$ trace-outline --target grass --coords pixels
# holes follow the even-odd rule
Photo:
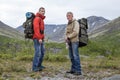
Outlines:
[[[69,60],[65,61],[62,62],[58,60],[54,61],[50,61],[44,60],[43,65],[46,66],[46,69],[39,73],[37,73],[31,72],[32,63],[33,62],[28,60],[26,61],[22,60],[16,61],[18,60],[6,60],[0,59],[0,76],[6,75],[13,76],[8,78],[15,80],[16,78],[20,78],[22,80],[25,76],[27,77],[31,77],[35,79],[36,78],[40,78],[44,76],[53,77],[58,74],[61,73],[61,74],[65,74],[64,72],[70,69],[70,66],[71,64]],[[92,77],[96,78],[95,77],[97,78],[98,77],[97,73],[99,73],[99,79],[100,78],[113,75],[114,74],[119,74],[120,66],[118,59],[120,58],[116,58],[110,59],[105,57],[104,59],[102,58],[98,59],[95,57],[89,57],[87,58],[81,58],[82,70],[84,72],[84,76],[88,78],[94,78]],[[95,75],[89,75],[89,73],[93,73]],[[109,74],[108,74],[105,72],[109,72]],[[102,73],[101,75],[100,73]]]
[[[53,62],[57,61],[62,62],[66,62],[68,60],[66,56],[62,54],[54,54],[48,53],[50,54],[46,54],[44,59],[47,61]]]
[[[46,48],[44,60],[43,66],[44,65],[48,68],[44,70],[44,71],[37,74],[33,72],[31,72],[32,62],[33,57],[34,55],[34,51],[33,42],[31,41],[24,41],[16,40],[9,38],[1,36],[0,37],[0,74],[1,80],[7,77],[1,77],[4,75],[10,76],[9,79],[14,80],[21,78],[21,80],[25,77],[28,76],[34,78],[40,78],[44,76],[54,77],[54,75],[61,73],[63,72],[61,71],[65,71],[70,69],[70,65],[71,65],[70,61],[68,58],[68,51],[65,47],[65,43],[45,43],[45,48]],[[88,56],[86,57],[81,57],[82,70],[83,70],[85,77],[90,78],[100,78],[113,75],[114,74],[120,74],[120,66],[119,62],[120,58],[120,48],[119,50],[120,44],[117,43],[119,43],[120,35],[114,35],[119,33],[120,32],[115,32],[115,33],[107,35],[100,36],[93,40],[89,40],[89,44],[85,47],[79,49],[81,55]],[[89,73],[93,73],[95,75],[89,75]],[[104,56],[100,58],[99,58],[100,56]],[[105,73],[107,72],[111,74],[109,74]],[[28,44],[25,43],[28,42]],[[112,36],[113,35],[115,36]],[[99,74],[101,75],[98,75]]]
[[[97,56],[98,55],[102,55],[107,57],[111,56],[115,57],[120,56],[120,47],[119,49],[120,45],[119,42],[120,44],[120,35],[118,35],[120,32],[119,31],[115,31],[115,32],[107,34],[107,33],[101,36],[99,36],[93,39],[89,40],[89,42],[87,46],[80,49],[81,50],[81,54],[92,56],[91,55]]]

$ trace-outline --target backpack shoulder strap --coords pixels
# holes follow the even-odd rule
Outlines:
[[[74,20],[73,23],[73,30],[75,26],[75,21],[77,20]]]
[[[80,28],[80,25],[78,21],[76,20],[74,20],[73,25],[73,30],[75,26],[75,22],[77,21],[79,25]]]

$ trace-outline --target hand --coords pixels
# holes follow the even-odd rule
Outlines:
[[[67,37],[66,36],[65,40],[67,43],[71,40]]]
[[[66,36],[65,38],[65,42],[68,42],[68,38]]]
[[[42,39],[41,40],[40,38],[39,43],[42,43]]]

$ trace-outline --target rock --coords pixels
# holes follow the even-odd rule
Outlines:
[[[111,53],[111,51],[107,50],[105,53],[108,55],[112,54]]]
[[[106,58],[104,56],[96,56],[97,60],[98,59]]]
[[[51,78],[49,77],[45,77],[41,78],[41,80],[51,80]]]
[[[7,79],[11,78],[12,76],[9,74],[7,74],[3,73],[2,76],[2,78],[6,80]]]
[[[46,50],[55,54],[60,52],[62,49],[60,48],[46,48]]]
[[[101,80],[120,80],[120,75],[115,75],[113,76],[108,78],[104,78]]]
[[[81,58],[89,58],[89,56],[84,55],[80,55]]]
[[[34,80],[34,79],[30,77],[27,77],[23,80]]]
[[[70,80],[68,78],[58,77],[50,78],[52,77],[44,77],[39,80]]]

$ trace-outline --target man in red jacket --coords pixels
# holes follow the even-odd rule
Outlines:
[[[44,49],[45,51],[44,46],[44,21],[43,21],[45,18],[44,13],[45,15],[45,8],[41,7],[39,10],[39,12],[37,12],[35,18],[33,22],[34,30],[33,40],[34,44],[35,52],[33,62],[32,70],[36,72],[39,71],[40,71],[46,67],[42,66],[43,59],[44,55]]]

